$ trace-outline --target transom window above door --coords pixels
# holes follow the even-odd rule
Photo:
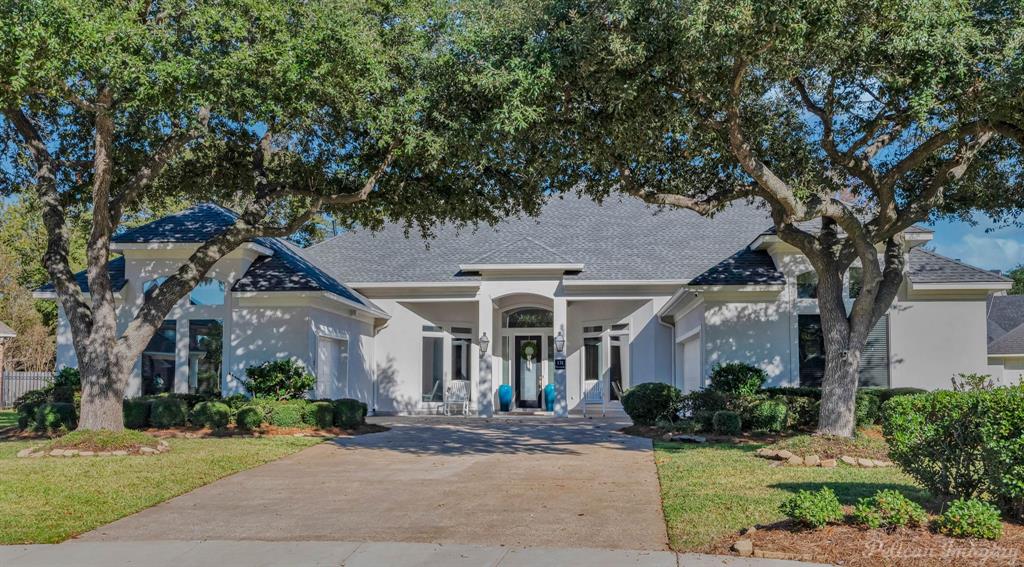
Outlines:
[[[507,310],[503,315],[503,327],[508,328],[549,328],[553,326],[553,315],[552,311],[546,309],[533,307],[526,307],[522,308]]]

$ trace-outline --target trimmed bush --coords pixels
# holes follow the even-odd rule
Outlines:
[[[843,509],[834,492],[829,487],[823,487],[817,492],[802,490],[781,504],[780,512],[805,527],[814,528],[821,528],[830,523],[837,523],[843,519]]]
[[[237,412],[235,416],[236,428],[246,431],[250,431],[258,429],[264,422],[264,411],[258,407],[250,405],[241,407]]]
[[[755,394],[760,391],[767,379],[767,373],[761,368],[743,362],[732,362],[723,364],[716,364],[711,373],[709,389],[733,396],[747,396]]]
[[[748,419],[744,420],[746,425],[755,430],[776,433],[784,431],[787,427],[789,410],[787,406],[783,401],[768,399],[759,402],[750,409]]]
[[[176,427],[185,425],[188,413],[187,402],[177,398],[168,396],[160,396],[152,399],[150,409],[150,423],[152,427],[159,428],[163,428]]]
[[[229,406],[233,412],[238,410],[242,407],[249,404],[251,400],[249,397],[243,394],[233,394],[222,399],[221,402]]]
[[[151,405],[152,401],[145,399],[125,399],[123,402],[123,417],[125,427],[131,429],[146,429],[149,425]]]
[[[993,540],[999,539],[1002,535],[1003,528],[999,511],[996,507],[986,502],[974,499],[970,500],[959,499],[950,503],[946,510],[935,523],[936,528],[939,532],[952,537],[969,537]]]
[[[880,490],[872,497],[859,499],[853,511],[853,518],[859,524],[872,528],[887,528],[924,525],[927,521],[927,514],[921,506],[905,497],[902,493],[895,490]]]
[[[356,428],[365,423],[365,418],[368,412],[368,407],[366,404],[354,399],[340,399],[333,402],[334,416],[334,422],[335,426],[348,429]]]
[[[299,427],[304,424],[303,419],[305,408],[308,403],[304,400],[290,400],[288,401],[280,401],[273,403],[270,407],[270,412],[268,418],[268,422],[272,425],[279,427]]]
[[[196,404],[190,413],[190,421],[195,426],[208,427],[212,429],[220,429],[224,428],[229,424],[232,411],[229,406],[220,402],[207,401]]]
[[[878,423],[880,418],[880,409],[881,403],[876,389],[859,389],[856,394],[855,417],[856,425],[859,427],[869,426]]]
[[[76,427],[77,421],[77,417],[73,403],[55,402],[41,404],[36,410],[35,421],[35,428],[40,431],[72,430]]]
[[[721,392],[706,389],[692,392],[684,396],[682,402],[683,412],[689,415],[700,427],[703,431],[710,431],[712,427],[713,416],[715,412],[727,409],[728,398]]]
[[[320,429],[326,429],[332,427],[334,423],[334,407],[332,403],[328,401],[317,401],[308,404],[305,409],[303,420],[305,424],[313,426]]]
[[[43,389],[33,390],[26,392],[15,400],[14,407],[18,415],[18,427],[21,429],[28,429],[34,427],[37,410],[43,405],[50,401],[49,397],[50,391],[47,387]]]
[[[248,367],[245,371],[247,379],[243,383],[245,388],[255,397],[265,397],[279,400],[303,398],[308,390],[314,386],[316,379],[303,365],[290,359],[285,359],[266,362],[256,366]]]
[[[738,413],[731,411],[724,410],[713,413],[713,429],[714,433],[721,435],[735,436],[740,434],[742,430],[742,421],[741,417]]]
[[[672,421],[676,419],[682,407],[682,393],[672,385],[661,383],[651,382],[649,383],[642,383],[626,390],[621,397],[621,402],[626,413],[636,425],[653,426],[657,421],[662,419]]]
[[[1024,518],[1024,387],[1003,387],[994,389],[961,392],[941,391],[892,398],[883,405],[883,430],[890,447],[890,457],[936,496],[966,499],[985,496],[1013,517]]]

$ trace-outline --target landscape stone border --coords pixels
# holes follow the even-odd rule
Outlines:
[[[850,466],[869,468],[881,468],[893,466],[893,463],[889,461],[848,456],[841,456],[837,459],[822,459],[817,455],[799,456],[787,450],[775,450],[762,447],[755,452],[756,456],[774,461],[772,466],[797,466],[835,468],[841,462]]]
[[[44,451],[37,447],[33,447],[21,450],[15,456],[21,458],[64,457],[97,457],[120,456],[128,456],[132,455],[145,456],[154,455],[164,453],[170,450],[170,446],[165,440],[160,440],[156,448],[148,447],[144,446],[132,451],[123,450],[109,451],[86,451],[71,449],[53,449],[49,451]]]
[[[750,534],[757,531],[757,527],[753,526],[742,531],[742,535],[747,537],[738,540],[732,546],[732,551],[743,557],[754,557],[767,559],[810,562],[816,561],[811,554],[802,554],[772,551],[759,549],[755,549],[752,539],[749,538]]]

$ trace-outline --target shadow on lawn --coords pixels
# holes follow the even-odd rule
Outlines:
[[[925,490],[914,486],[908,483],[884,482],[862,482],[840,481],[832,482],[827,481],[823,482],[790,482],[773,484],[769,487],[787,491],[794,494],[802,490],[816,491],[823,487],[832,488],[841,504],[854,506],[859,498],[867,498],[882,490],[895,490],[932,511],[939,507],[940,503]]]

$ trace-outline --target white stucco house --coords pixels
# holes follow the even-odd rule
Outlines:
[[[825,361],[816,309],[814,276],[805,258],[774,235],[764,209],[738,204],[709,220],[689,211],[652,209],[638,201],[610,199],[602,205],[572,197],[553,199],[537,218],[511,218],[494,227],[458,230],[442,227],[430,242],[408,236],[400,225],[375,232],[352,230],[303,250],[279,239],[257,239],[229,255],[210,272],[209,279],[173,310],[139,362],[131,388],[132,395],[165,391],[238,393],[246,366],[286,356],[301,361],[318,377],[314,397],[352,397],[365,401],[377,413],[435,413],[454,384],[468,386],[471,412],[487,416],[499,410],[499,389],[513,391],[513,408],[529,411],[542,405],[545,386],[554,385],[558,416],[601,405],[602,411],[616,411],[620,391],[641,382],[664,381],[687,391],[702,387],[714,364],[742,360],[765,368],[773,386],[818,385]],[[924,250],[933,233],[917,226],[907,232],[908,277],[893,307],[873,332],[862,372],[864,386],[942,388],[956,372],[993,372],[986,337],[988,294],[1010,288],[1007,278]],[[121,255],[109,265],[126,320],[150,284],[171,272],[201,242],[233,221],[233,213],[214,205],[202,205],[126,232],[115,238],[114,250]],[[76,364],[65,319],[60,318],[57,366]],[[857,294],[857,270],[849,276],[848,293]]]

